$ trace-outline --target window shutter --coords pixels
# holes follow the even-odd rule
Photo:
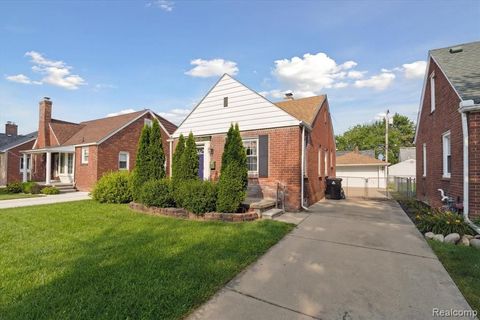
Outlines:
[[[259,177],[262,178],[268,177],[268,157],[269,159],[268,150],[268,135],[260,135],[259,138],[259,148],[258,152],[259,160]]]

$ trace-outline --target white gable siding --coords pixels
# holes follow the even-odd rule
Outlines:
[[[227,132],[232,123],[238,123],[242,131],[299,125],[299,121],[264,98],[229,76],[224,75],[179,127],[174,134],[175,138],[181,134],[188,135],[191,130],[196,136]],[[224,108],[224,97],[228,97],[228,106]]]

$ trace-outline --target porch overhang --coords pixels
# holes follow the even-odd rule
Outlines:
[[[20,151],[21,153],[30,154],[35,154],[54,153],[71,153],[75,152],[75,146],[71,145],[72,146],[63,146],[46,148],[26,150]]]

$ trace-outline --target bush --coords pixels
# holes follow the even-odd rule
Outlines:
[[[92,192],[93,199],[101,203],[127,203],[132,201],[131,180],[131,174],[127,171],[118,171],[105,174],[96,184]]]
[[[41,191],[41,187],[38,183],[31,181],[27,182],[22,183],[22,189],[23,193],[30,194],[39,194]]]
[[[451,212],[444,212],[435,210],[428,214],[420,214],[416,215],[415,221],[418,229],[423,233],[430,232],[437,234],[441,234],[446,235],[452,233],[457,233],[461,235],[468,234],[472,234],[472,231],[468,225],[464,221],[462,216],[458,214]]]
[[[0,194],[7,194],[8,193],[6,187],[2,187],[1,189],[0,187]]]
[[[219,182],[217,187],[218,191],[216,208],[218,212],[223,212],[232,213],[237,212],[241,204],[245,197],[246,193],[245,188],[242,177],[243,175],[242,171],[237,164],[233,163],[227,166],[227,167],[220,176]]]
[[[22,191],[22,184],[19,182],[11,182],[13,183],[8,183],[6,187],[6,192],[9,193],[13,194],[16,193],[21,193]]]
[[[41,193],[47,195],[56,195],[60,193],[60,190],[57,188],[52,186],[50,187],[46,187],[41,190]]]
[[[175,207],[175,202],[173,196],[172,185],[170,179],[162,179],[160,180],[151,180],[147,182],[142,186],[139,199],[140,202],[148,206],[163,207]]]
[[[184,181],[179,184],[175,191],[175,198],[178,205],[197,215],[201,215],[205,213],[215,211],[217,196],[217,189],[215,184],[209,181],[193,180],[187,180],[189,181]]]

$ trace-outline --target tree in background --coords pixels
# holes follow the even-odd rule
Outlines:
[[[157,180],[165,178],[166,175],[165,170],[165,156],[162,144],[161,129],[158,120],[154,120],[152,126],[150,130],[149,145],[149,164],[148,162],[150,176],[149,180]]]
[[[141,186],[150,179],[150,141],[151,129],[149,126],[145,125],[142,130],[138,145],[137,151],[136,164],[132,177],[132,190],[133,198],[135,201],[139,199],[139,191]]]
[[[385,119],[369,124],[356,125],[345,132],[341,135],[336,136],[336,146],[339,151],[352,151],[357,147],[361,150],[374,149],[376,158],[380,154],[384,154],[385,142]],[[393,117],[393,124],[389,128],[389,150],[388,159],[390,163],[394,164],[398,162],[399,151],[401,147],[412,147],[415,133],[415,124],[407,117],[396,113]]]
[[[246,153],[243,144],[238,124],[231,126],[227,134],[227,138],[225,142],[224,151],[222,155],[222,162],[221,173],[218,185],[217,211],[222,212],[236,212],[240,206],[245,197],[248,183],[248,173]]]
[[[199,160],[198,157],[197,149],[194,137],[191,131],[185,143],[185,149],[182,154],[181,159],[181,164],[180,175],[183,180],[187,180],[198,179]]]
[[[185,148],[185,139],[182,133],[177,141],[177,145],[174,152],[172,162],[172,179],[174,183],[174,184],[182,179],[181,174],[182,176],[182,156],[184,152]]]

